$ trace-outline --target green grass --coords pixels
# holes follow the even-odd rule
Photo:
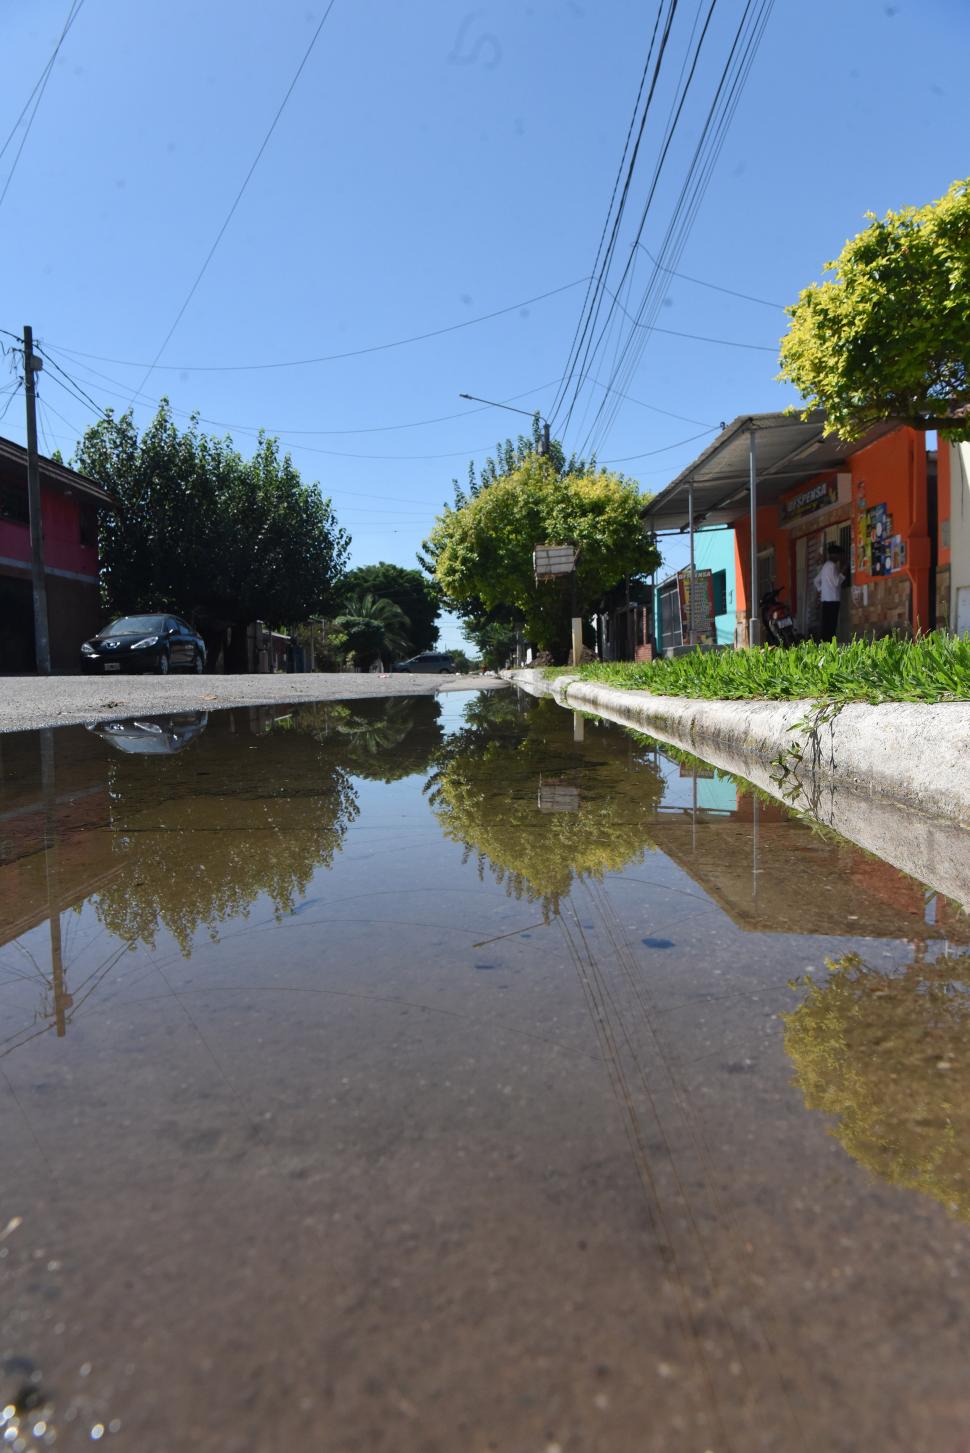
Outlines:
[[[699,651],[674,658],[662,658],[650,663],[600,663],[548,671],[548,675],[570,674],[618,687],[646,690],[651,694],[716,699],[810,700],[837,702],[919,702],[970,701],[970,638],[933,633],[912,641],[889,637],[875,642],[857,640],[845,645],[805,642],[789,650],[762,647],[754,650]]]

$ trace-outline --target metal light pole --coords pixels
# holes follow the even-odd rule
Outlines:
[[[750,585],[748,645],[754,647],[760,645],[760,620],[758,614],[758,570],[757,503],[757,473],[756,432],[752,423],[749,432],[749,475],[750,497]]]

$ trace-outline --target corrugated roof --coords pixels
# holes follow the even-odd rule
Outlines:
[[[41,484],[54,484],[64,489],[75,490],[88,496],[103,505],[117,508],[117,502],[111,494],[93,480],[41,454],[39,461]],[[26,475],[27,461],[27,448],[0,436],[0,458],[22,467]]]
[[[896,421],[886,421],[849,444],[834,434],[824,435],[824,414],[819,410],[806,419],[786,413],[740,415],[641,512],[649,527],[660,531],[688,528],[688,486],[693,484],[695,524],[725,524],[738,517],[747,505],[749,485],[749,435],[752,428],[756,434],[757,488],[759,504],[770,503],[789,490],[819,474],[844,468],[850,456],[898,426]]]

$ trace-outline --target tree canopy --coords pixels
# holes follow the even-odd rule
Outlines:
[[[415,654],[435,646],[439,633],[436,622],[440,613],[440,590],[420,569],[408,568],[382,561],[376,564],[360,566],[348,571],[340,584],[341,598],[356,597],[366,594],[390,601],[402,611],[409,623],[407,632],[410,650]]]
[[[334,618],[333,625],[345,639],[347,649],[357,665],[368,666],[378,659],[389,661],[404,655],[408,651],[410,623],[404,612],[390,599],[376,597],[369,593],[345,598],[341,609]]]
[[[215,626],[261,619],[274,624],[292,623],[331,609],[351,541],[317,486],[304,483],[288,455],[281,455],[277,441],[261,434],[254,455],[246,460],[227,439],[214,439],[200,432],[196,416],[182,432],[176,426],[166,400],[139,438],[130,410],[119,417],[109,415],[87,430],[74,457],[75,467],[99,481],[120,502],[117,512],[105,512],[101,526],[102,585],[106,604],[113,611],[169,610]]]
[[[579,613],[587,611],[626,576],[636,577],[653,570],[660,561],[655,546],[644,530],[640,512],[645,502],[635,483],[610,472],[560,473],[554,460],[531,453],[508,476],[499,477],[439,516],[427,544],[428,559],[446,596],[452,601],[470,603],[483,613],[512,608],[519,615],[530,638],[546,649],[561,649],[567,638],[571,605],[568,584],[558,580],[535,583],[532,551],[537,544],[570,544],[578,547],[577,588]]]
[[[785,1047],[807,1107],[833,1116],[832,1133],[849,1154],[882,1180],[930,1195],[965,1220],[970,1221],[970,1060],[965,1052],[970,1021],[970,956],[945,956],[913,966],[902,974],[870,969],[856,954],[828,963],[829,977],[823,984],[807,979],[807,995],[798,1009],[785,1017]]]
[[[894,418],[918,426],[936,428],[953,440],[970,438],[970,181],[957,181],[939,201],[923,207],[910,207],[875,218],[826,266],[835,277],[806,287],[788,311],[792,323],[781,345],[781,378],[794,384],[810,408],[824,408],[828,429],[852,440],[879,421]]]

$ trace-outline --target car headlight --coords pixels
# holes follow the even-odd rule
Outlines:
[[[158,643],[159,638],[156,634],[142,639],[132,644],[131,650],[150,647]]]
[[[92,655],[96,654],[93,646],[86,642],[81,647],[81,654]]]

